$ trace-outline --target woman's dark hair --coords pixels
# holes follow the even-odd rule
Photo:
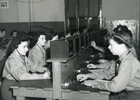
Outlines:
[[[34,35],[34,39],[35,39],[37,43],[39,37],[41,36],[39,35],[45,35],[46,38],[46,35],[44,31],[36,31]]]
[[[47,42],[48,38],[47,34],[43,31],[37,31],[32,33],[33,35],[34,33],[34,37],[32,34],[32,37],[30,43],[30,48],[31,48],[37,43],[38,39],[40,36],[41,35],[45,35],[46,39]]]
[[[14,32],[17,32],[17,36],[18,35],[18,31],[17,30],[13,30],[12,32],[11,30],[10,36],[12,36]]]
[[[128,34],[132,39],[132,33],[128,28],[128,27],[124,25],[125,26],[121,25],[118,25],[116,28],[115,27],[113,31],[116,32],[124,32],[128,33]]]
[[[29,48],[31,48],[35,45],[36,41],[34,38],[35,32],[34,31],[30,31],[29,33],[28,31],[28,34],[30,38]]]
[[[58,35],[58,39],[62,39],[65,38],[65,32],[59,32]]]
[[[79,29],[80,35],[87,27],[86,26],[83,26],[79,27]]]
[[[7,48],[6,56],[8,57],[14,50],[18,48],[18,45],[22,42],[29,41],[29,36],[26,34],[18,34],[20,35],[16,37],[12,40],[10,45],[8,49]]]
[[[6,29],[0,29],[1,32],[6,31]]]
[[[129,34],[128,35],[132,38],[133,36],[132,37],[132,32],[129,30],[124,31]]]
[[[49,39],[51,40],[52,38],[58,35],[58,32],[53,32],[50,37]]]
[[[132,39],[129,35],[129,34],[123,31],[119,31],[121,32],[117,32],[114,34],[110,35],[110,38],[108,39],[113,39],[115,41],[119,44],[124,44],[129,48],[133,47],[132,46]]]

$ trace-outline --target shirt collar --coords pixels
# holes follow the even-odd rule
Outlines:
[[[128,55],[130,51],[128,50],[123,53],[122,54],[119,58],[120,62],[121,61]]]
[[[37,44],[35,46],[40,49],[43,49],[44,51],[44,46],[41,46]]]

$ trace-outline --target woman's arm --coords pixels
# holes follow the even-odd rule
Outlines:
[[[34,74],[30,74],[28,71],[27,67],[26,66],[22,64],[22,65],[18,62],[17,62],[13,59],[8,59],[8,60],[5,65],[5,71],[6,69],[8,74],[9,74],[15,79],[19,81],[22,80],[29,80],[40,79],[44,79],[43,74],[42,75]]]

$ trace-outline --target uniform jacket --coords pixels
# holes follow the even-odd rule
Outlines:
[[[32,61],[25,56],[24,59],[21,57],[17,51],[16,49],[8,58],[6,62],[3,70],[3,75],[1,75],[5,78],[12,80],[18,80],[18,81],[22,80],[26,80],[39,79],[43,79],[43,76],[41,75],[34,74],[30,74],[29,71],[36,72],[36,71],[40,71],[42,70],[41,67],[37,67],[39,66],[40,66],[40,65],[36,63],[32,63]]]

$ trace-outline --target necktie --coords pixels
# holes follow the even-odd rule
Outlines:
[[[119,67],[121,62],[120,60],[116,60],[115,65],[115,76],[119,75],[118,74]]]

